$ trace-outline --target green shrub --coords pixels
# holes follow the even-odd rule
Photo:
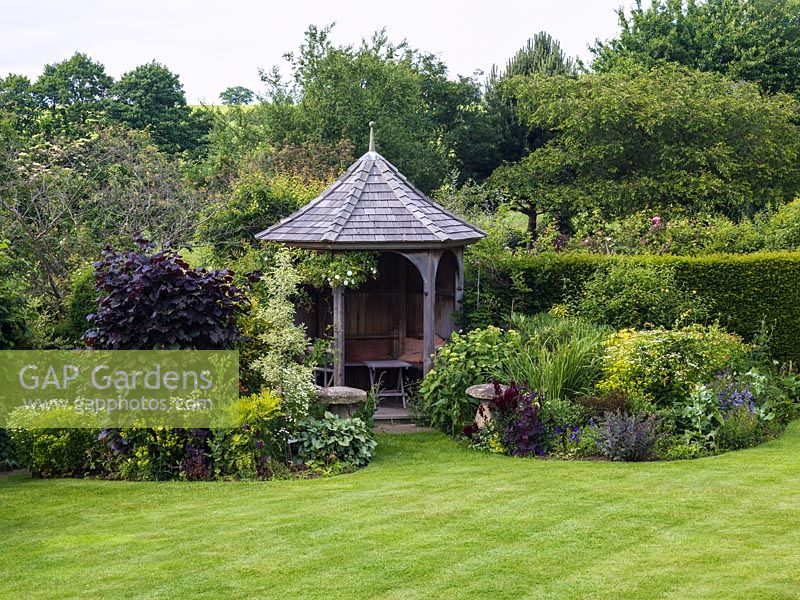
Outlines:
[[[694,291],[707,308],[711,319],[718,319],[726,329],[750,341],[758,336],[764,323],[773,330],[768,349],[774,358],[784,361],[800,361],[800,308],[800,253],[762,253],[746,255],[715,255],[694,257],[674,256],[611,256],[572,253],[514,254],[507,252],[486,253],[485,249],[477,248],[469,251],[466,257],[465,300],[463,322],[466,327],[482,326],[488,323],[506,324],[512,313],[533,314],[550,310],[555,305],[574,302],[581,297],[586,284],[598,269],[605,269],[613,265],[671,267],[674,271],[675,283],[681,289]]]
[[[31,411],[20,409],[11,414],[11,423],[15,426],[10,431],[20,466],[30,469],[34,475],[50,477],[87,475],[101,475],[115,479],[150,481],[178,479],[246,479],[267,478],[288,473],[288,435],[283,418],[280,398],[269,390],[238,399],[229,409],[237,427],[221,429],[132,428],[118,429],[44,429],[35,427],[39,416]],[[352,452],[363,458],[360,451],[346,447],[341,453]]]
[[[477,409],[478,401],[466,395],[466,389],[473,385],[489,383],[495,379],[503,379],[511,346],[509,340],[519,335],[513,331],[507,334],[497,327],[490,326],[484,329],[476,329],[464,334],[454,333],[449,343],[439,349],[434,360],[434,365],[421,384],[420,393],[422,400],[421,409],[430,420],[432,425],[452,434],[460,433],[465,421],[471,421]]]
[[[286,455],[286,440],[280,431],[283,426],[280,397],[269,391],[264,391],[240,399],[232,406],[238,426],[234,428],[216,429],[209,443],[214,476],[223,479],[254,479],[268,474],[275,462],[284,460]]]
[[[318,182],[308,182],[297,176],[271,175],[257,169],[242,173],[232,185],[230,193],[223,199],[209,207],[200,220],[200,225],[197,232],[197,238],[200,243],[211,245],[218,256],[225,258],[235,256],[255,244],[255,235],[293,212],[316,196],[324,186]]]
[[[363,420],[357,417],[342,419],[327,411],[321,419],[307,418],[300,422],[297,438],[298,455],[307,464],[313,467],[318,466],[329,467],[337,463],[358,467],[365,466],[371,460],[376,444],[371,431]]]
[[[619,393],[628,398],[633,405],[635,413],[650,407],[668,408],[682,404],[696,385],[711,381],[716,373],[732,365],[737,366],[746,356],[749,349],[738,336],[726,333],[716,325],[708,326],[693,325],[679,330],[658,329],[639,331],[623,330],[611,337],[606,343],[607,351],[602,378],[597,387],[601,393]]]
[[[784,373],[773,375],[770,379],[770,384],[767,390],[768,397],[766,403],[771,411],[775,414],[775,420],[781,423],[786,423],[800,416],[800,375],[793,373]]]
[[[282,409],[282,400],[276,393],[267,390],[238,399],[229,409],[236,426],[216,429],[141,428],[107,429],[88,428],[56,429],[36,427],[41,418],[53,415],[19,408],[9,416],[14,462],[4,466],[20,466],[30,469],[33,475],[46,477],[96,475],[117,479],[142,481],[224,479],[259,479],[288,476],[299,467],[291,464],[290,444],[297,449],[298,455],[316,474],[360,467],[368,463],[376,445],[369,425],[359,418],[343,420],[328,413],[321,419],[307,418],[290,429]],[[0,430],[0,452],[10,457],[4,446],[4,430]],[[297,432],[293,440],[289,437],[292,431]]]
[[[657,440],[654,447],[655,456],[661,460],[684,460],[700,458],[708,455],[709,451],[702,445],[696,442],[690,442],[679,436],[664,436]]]
[[[582,406],[572,401],[561,399],[549,399],[545,398],[542,402],[541,418],[548,432],[555,432],[557,435],[564,431],[572,430],[573,428],[583,426],[587,421],[587,415]]]
[[[674,268],[668,265],[646,265],[615,263],[607,269],[597,270],[587,283],[578,306],[581,315],[596,323],[607,325],[615,329],[655,327],[671,327],[678,323],[704,322],[708,317],[707,308],[694,290],[684,289],[676,280]]]
[[[717,438],[718,430],[724,423],[725,418],[720,408],[720,404],[717,397],[712,388],[704,384],[696,384],[694,388],[676,413],[679,429],[684,435],[684,439],[689,443],[694,443],[712,452],[717,449]]]
[[[19,466],[30,470],[32,475],[43,477],[65,477],[79,476],[92,473],[97,467],[100,458],[97,440],[99,430],[74,428],[66,429],[43,429],[11,428],[9,432],[17,456]]]
[[[161,427],[154,428],[132,428],[117,430],[104,430],[100,437],[107,447],[116,452],[107,459],[104,465],[107,474],[113,478],[141,481],[157,481],[177,479],[181,473],[183,462],[187,457],[187,446],[197,446],[195,437],[205,437],[205,430],[190,430]]]
[[[30,330],[28,326],[28,303],[25,297],[23,281],[17,276],[21,266],[7,254],[8,245],[0,240],[0,350],[14,349],[23,346],[30,334]]]
[[[305,355],[310,344],[305,327],[295,323],[295,308],[293,301],[297,295],[300,278],[298,270],[293,266],[291,253],[284,249],[275,254],[273,267],[265,276],[257,290],[265,293],[263,298],[252,297],[251,319],[248,325],[254,335],[259,354],[249,367],[258,373],[265,386],[278,392],[282,399],[282,409],[290,425],[294,425],[307,415],[316,397],[314,381],[314,365],[310,361],[298,362],[297,358]]]
[[[716,440],[718,448],[722,450],[737,450],[757,445],[763,440],[765,431],[764,424],[755,413],[751,412],[746,406],[742,406],[728,412],[717,431]]]
[[[702,448],[704,452],[710,454],[720,451],[740,449],[758,444],[772,431],[783,426],[785,415],[780,408],[786,400],[785,392],[773,381],[775,377],[764,374],[752,368],[743,373],[730,369],[722,371],[706,384],[697,384],[685,400],[668,411],[662,411],[663,416],[671,417],[673,433],[687,444]]]
[[[721,214],[688,214],[680,209],[669,209],[654,215],[652,210],[642,210],[609,222],[600,215],[594,215],[595,221],[583,221],[567,245],[570,250],[587,251],[603,254],[642,255],[649,254],[693,255],[722,253],[744,253],[755,252],[770,248],[763,227],[763,219],[752,220],[746,219],[736,222]],[[789,250],[795,247],[774,247]]]
[[[46,411],[32,409],[25,407],[18,407],[8,414],[8,431],[20,467],[29,469],[33,475],[45,477],[78,476],[96,472],[100,454],[97,441],[99,429],[86,426],[88,416],[78,414],[70,407],[53,407]],[[77,425],[70,428],[55,428],[49,427],[53,422]]]
[[[0,470],[4,470],[17,468],[19,464],[13,442],[7,429],[0,428]]]
[[[764,227],[765,248],[773,250],[796,250],[800,249],[800,198],[793,201],[780,207],[769,219]]]
[[[55,335],[65,340],[72,345],[83,345],[83,338],[90,327],[87,316],[96,312],[98,307],[97,299],[98,293],[95,287],[95,277],[93,269],[83,269],[75,274],[67,304],[66,317],[55,326]]]
[[[601,452],[598,446],[600,428],[593,421],[583,426],[575,426],[552,431],[550,438],[548,453],[555,458],[571,460],[576,459],[584,459],[599,456]]]

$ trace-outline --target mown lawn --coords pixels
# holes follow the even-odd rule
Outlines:
[[[136,483],[83,480],[33,480],[17,475],[0,479],[0,595],[16,598],[63,597],[429,598],[795,598],[800,594],[800,422],[795,422],[782,438],[758,448],[707,459],[676,463],[630,464],[528,460],[487,455],[461,448],[438,433],[380,437],[378,458],[362,472],[321,480],[254,483]]]

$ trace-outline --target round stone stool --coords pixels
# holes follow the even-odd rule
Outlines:
[[[480,405],[476,413],[475,420],[475,424],[482,429],[491,418],[491,414],[489,406],[489,401],[494,398],[495,394],[494,384],[479,384],[468,387],[466,390],[467,395],[480,401]],[[500,390],[503,392],[509,387],[505,385],[500,385]]]
[[[366,404],[367,392],[363,390],[355,388],[343,386],[332,386],[318,389],[318,399],[321,404],[325,405],[330,412],[344,419],[352,417]]]

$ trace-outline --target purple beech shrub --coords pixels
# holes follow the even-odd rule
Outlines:
[[[94,264],[97,289],[101,295],[97,312],[87,317],[94,327],[86,334],[87,345],[94,348],[114,350],[188,349],[211,350],[231,348],[239,338],[236,317],[244,300],[243,293],[233,283],[233,273],[227,269],[210,271],[191,267],[169,243],[156,252],[155,245],[142,238],[138,238],[139,251],[117,252],[108,247],[103,251],[102,259]]]

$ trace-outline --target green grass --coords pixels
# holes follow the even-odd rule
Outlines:
[[[85,480],[34,480],[18,475],[0,478],[0,595],[11,597],[90,597],[429,598],[791,598],[800,596],[800,422],[795,422],[781,438],[758,448],[695,461],[643,464],[544,461],[493,456],[465,449],[437,433],[380,437],[378,458],[367,468],[354,474],[318,480],[253,483],[138,483]]]

